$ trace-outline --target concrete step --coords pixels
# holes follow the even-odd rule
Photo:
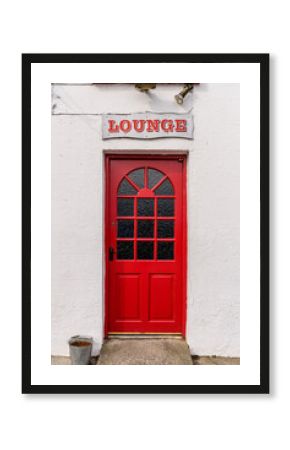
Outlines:
[[[193,365],[192,360],[187,343],[181,339],[172,339],[168,338],[160,339],[135,339],[114,339],[110,339],[105,341],[102,347],[97,363],[97,365]]]

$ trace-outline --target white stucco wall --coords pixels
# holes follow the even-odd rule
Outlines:
[[[52,355],[68,355],[67,339],[74,334],[87,334],[93,336],[95,341],[95,353],[99,352],[103,337],[104,297],[103,239],[104,205],[104,150],[144,150],[154,152],[183,150],[188,152],[188,256],[187,339],[192,353],[203,355],[239,356],[239,107],[239,84],[201,84],[190,93],[181,107],[174,102],[174,95],[180,91],[182,85],[160,85],[148,94],[137,91],[133,85],[53,85],[52,90]],[[101,137],[101,114],[109,113],[160,112],[187,112],[192,110],[194,119],[194,140],[168,138],[149,140],[119,139],[103,141]]]

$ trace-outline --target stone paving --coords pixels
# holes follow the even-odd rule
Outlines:
[[[181,339],[167,339],[110,339],[105,341],[101,350],[99,357],[92,357],[89,365],[240,365],[240,358],[215,356],[204,356],[190,355],[189,349],[187,343]],[[71,365],[70,358],[66,356],[51,356],[51,365]]]
[[[62,356],[54,355],[52,356],[51,357],[51,365],[71,365],[71,361],[69,356]],[[90,365],[96,365],[97,359],[97,357],[92,357],[90,363]]]
[[[231,357],[211,356],[192,356],[193,364],[194,365],[240,365],[240,358],[236,357]]]

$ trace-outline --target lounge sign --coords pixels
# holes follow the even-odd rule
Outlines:
[[[136,113],[138,114],[121,114],[117,115],[113,114],[102,115],[102,139],[121,138],[150,139],[159,138],[180,138],[193,139],[193,117],[189,114],[172,114]]]

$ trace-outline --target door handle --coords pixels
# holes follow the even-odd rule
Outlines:
[[[114,259],[114,255],[115,251],[114,251],[113,247],[109,247],[109,261],[113,261]]]

